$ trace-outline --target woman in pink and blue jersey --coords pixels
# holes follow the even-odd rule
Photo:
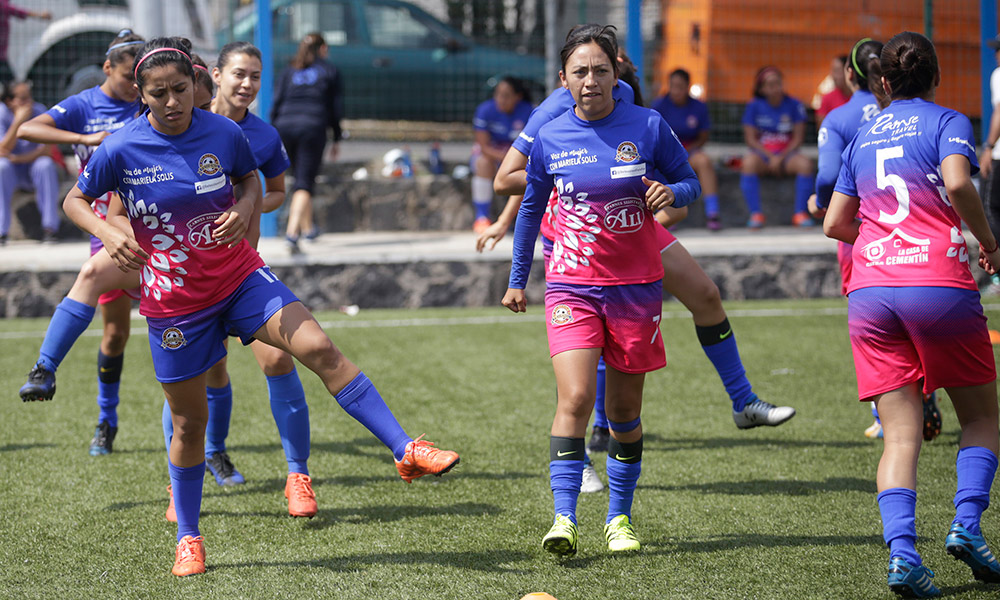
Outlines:
[[[140,310],[147,318],[154,369],[170,404],[174,431],[169,452],[169,467],[178,523],[174,575],[182,576],[205,572],[204,546],[198,524],[205,468],[204,437],[208,413],[205,373],[225,355],[224,340],[232,330],[248,345],[253,338],[290,353],[319,375],[329,391],[350,414],[363,413],[362,422],[393,450],[400,475],[407,481],[426,474],[442,475],[458,462],[457,453],[438,450],[425,440],[408,438],[368,378],[339,351],[295,296],[273,275],[244,237],[260,195],[256,161],[241,128],[227,117],[193,109],[194,73],[187,40],[161,37],[144,45],[136,61],[134,75],[146,112],[100,146],[64,203],[72,207],[116,189],[120,201],[112,201],[107,222],[77,209],[71,217],[80,226],[101,238],[109,255],[122,271],[141,270],[142,286]]]
[[[632,499],[640,471],[642,451],[641,402],[645,373],[665,366],[664,348],[659,335],[663,270],[660,261],[654,212],[672,204],[684,207],[699,195],[700,187],[684,150],[657,112],[614,100],[612,93],[618,74],[617,45],[613,27],[581,26],[572,30],[561,52],[560,80],[572,94],[577,106],[542,126],[533,143],[527,171],[527,186],[515,229],[514,256],[509,287],[501,303],[516,313],[526,311],[525,289],[539,227],[553,186],[558,190],[560,207],[554,223],[555,238],[547,273],[546,307],[550,350],[559,391],[550,442],[550,477],[555,507],[555,522],[543,539],[543,548],[559,556],[573,556],[577,549],[576,505],[584,462],[584,436],[595,397],[597,361],[603,353],[607,366],[606,408],[612,433],[607,464],[610,494],[604,534],[611,552],[636,551],[640,546],[631,521]],[[666,185],[650,179],[656,169],[671,183]]]
[[[23,124],[18,131],[19,138],[39,143],[72,145],[81,171],[87,166],[88,160],[105,138],[136,117],[139,109],[138,96],[134,86],[132,68],[137,50],[145,43],[141,37],[126,29],[119,32],[108,48],[103,68],[106,78],[102,84],[60,101],[48,111]],[[131,286],[127,289],[115,289],[101,295],[98,300],[104,324],[98,355],[98,423],[89,447],[90,456],[111,454],[118,427],[119,390],[125,347],[129,336],[132,299],[138,299],[139,287]],[[92,319],[95,309],[72,291],[58,305],[42,345],[38,359],[20,393],[24,401],[51,399],[55,392],[55,373],[65,354]],[[93,201],[92,210],[101,218],[106,217],[111,192]],[[91,236],[91,256],[96,254],[103,248],[100,239]],[[81,278],[90,274],[86,266],[80,273]]]
[[[764,226],[766,220],[761,207],[759,176],[763,175],[780,176],[795,174],[795,211],[792,222],[799,226],[812,226],[813,222],[809,216],[807,202],[813,188],[813,166],[810,160],[799,152],[804,139],[806,112],[804,105],[798,100],[784,93],[782,73],[775,67],[769,66],[761,68],[754,80],[753,99],[748,103],[742,119],[744,139],[750,151],[743,155],[740,184],[750,215],[747,226],[752,229],[759,229]]]
[[[966,116],[933,103],[941,76],[933,43],[920,34],[905,32],[890,39],[880,54],[883,87],[893,102],[859,132],[843,153],[844,162],[823,226],[828,236],[853,244],[854,265],[848,291],[850,333],[860,400],[876,402],[886,440],[876,476],[884,539],[890,550],[888,586],[901,595],[926,598],[940,593],[915,548],[916,473],[923,432],[921,393],[945,387],[955,409],[962,431],[957,460],[956,515],[945,538],[945,550],[970,566],[976,579],[1000,583],[1000,566],[989,550],[980,530],[980,518],[988,504],[1000,444],[994,358],[977,287],[971,273],[963,221],[980,243],[979,262],[992,275],[1000,265],[1000,251],[970,177],[978,168],[971,123]]]

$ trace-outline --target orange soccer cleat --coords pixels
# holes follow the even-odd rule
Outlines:
[[[291,516],[296,517],[306,517],[311,518],[316,515],[318,509],[314,491],[311,485],[311,477],[300,473],[289,473],[286,480],[285,496],[288,500],[288,511]]]
[[[175,508],[174,499],[172,493],[172,486],[168,484],[167,489],[169,497],[169,503],[165,515],[165,519],[170,522],[177,523],[177,518]]]
[[[196,574],[200,574],[205,572],[205,560],[204,541],[202,536],[194,537],[187,535],[182,538],[178,543],[176,549],[176,556],[175,563],[172,569],[172,574],[179,577]]]
[[[456,452],[443,450],[433,447],[434,443],[423,439],[423,434],[416,439],[407,444],[403,459],[395,463],[401,478],[408,483],[415,479],[428,474],[440,476],[446,473],[459,463],[460,459]]]

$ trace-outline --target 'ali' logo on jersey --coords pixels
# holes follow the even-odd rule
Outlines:
[[[615,160],[619,162],[632,162],[639,158],[637,147],[634,143],[627,141],[620,143],[617,149]]]
[[[188,221],[186,225],[188,229],[188,243],[195,248],[201,250],[208,250],[217,246],[216,242],[212,236],[214,228],[215,222],[222,213],[218,212],[200,215]]]
[[[606,212],[604,223],[607,230],[617,234],[632,233],[639,230],[643,226],[645,215],[645,205],[638,197],[619,199],[608,203],[605,207]]]
[[[558,304],[552,309],[551,318],[551,323],[554,325],[561,325],[573,322],[573,316],[571,307],[565,304]]]
[[[182,331],[175,327],[170,327],[163,331],[161,338],[161,347],[165,349],[175,350],[184,346],[187,342]]]
[[[215,175],[223,169],[217,156],[211,153],[206,153],[201,156],[198,163],[199,167],[198,172],[199,175],[206,175],[210,176]]]

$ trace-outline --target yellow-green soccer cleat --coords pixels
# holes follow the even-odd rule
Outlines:
[[[609,552],[627,552],[638,551],[641,547],[628,516],[623,514],[616,517],[610,522],[605,525],[605,535],[608,545]]]
[[[555,522],[543,539],[543,549],[561,558],[576,556],[577,551],[578,527],[571,519],[563,515],[556,515]]]

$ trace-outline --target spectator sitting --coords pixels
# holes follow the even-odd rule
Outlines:
[[[651,107],[661,114],[688,152],[690,165],[696,173],[701,184],[705,202],[706,228],[715,231],[721,229],[717,180],[711,160],[703,150],[709,136],[710,123],[707,105],[690,95],[690,75],[685,69],[676,69],[670,74],[668,94],[655,100]]]
[[[816,118],[817,126],[822,123],[828,113],[835,108],[847,103],[851,96],[853,91],[847,81],[845,73],[848,57],[846,56],[837,56],[832,60],[831,65],[830,79],[832,80],[834,88],[821,96],[819,107],[816,108]]]
[[[0,131],[3,135],[0,139],[0,244],[6,244],[12,217],[11,202],[15,189],[34,190],[43,228],[43,243],[54,243],[59,225],[57,198],[59,190],[57,166],[52,158],[50,146],[16,139],[16,131],[21,124],[47,111],[43,105],[34,101],[31,94],[31,84],[27,82],[15,82],[5,88],[0,96]]]
[[[799,152],[804,138],[806,114],[804,105],[798,100],[786,94],[783,87],[783,76],[775,66],[766,66],[759,70],[754,81],[754,97],[747,105],[742,121],[745,141],[749,150],[743,157],[740,184],[750,215],[747,226],[752,229],[761,229],[766,222],[761,207],[759,175],[782,176],[792,174],[796,175],[795,192],[795,213],[792,220],[794,226],[814,226],[808,212],[808,200],[814,185],[814,168],[812,162]]]

